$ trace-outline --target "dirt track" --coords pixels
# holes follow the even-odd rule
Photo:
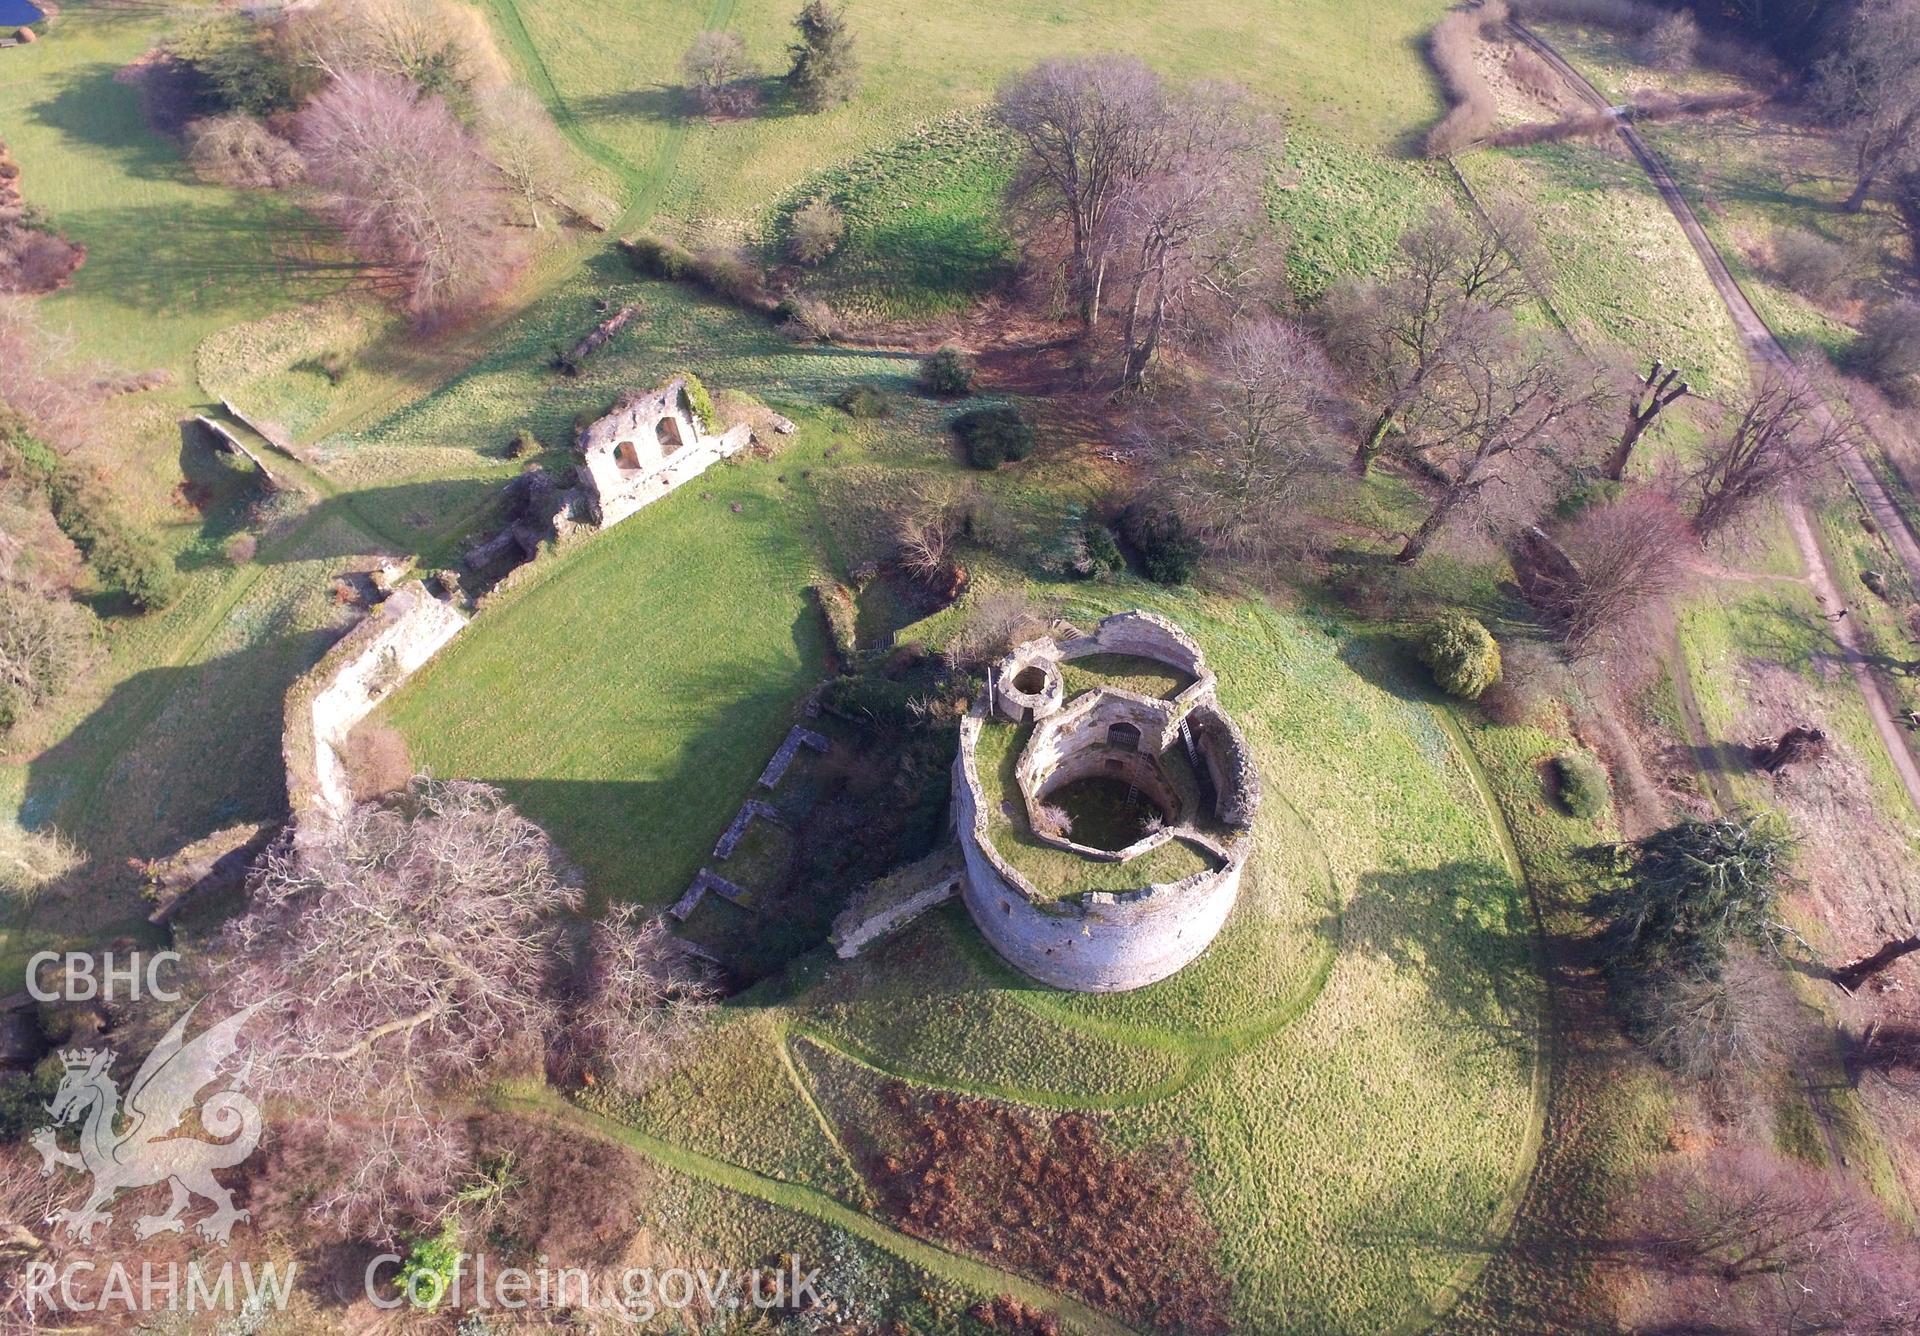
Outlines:
[[[1679,223],[1722,300],[1756,369],[1791,370],[1793,361],[1744,294],[1668,170],[1629,121],[1618,120],[1617,131]],[[1881,686],[1873,676],[1851,620],[1844,617],[1829,626],[1912,806],[1920,813],[1920,768]],[[1846,476],[1916,587],[1920,587],[1920,545],[1879,480],[1857,449],[1849,449],[1839,460]],[[1836,612],[1844,608],[1825,555],[1817,543],[1805,503],[1797,496],[1787,496],[1783,506],[1817,600]],[[1608,101],[1549,44],[1516,21],[1510,25],[1515,34],[1554,68],[1591,107],[1607,110]]]

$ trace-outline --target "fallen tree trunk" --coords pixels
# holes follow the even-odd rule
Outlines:
[[[1888,969],[1904,957],[1920,950],[1920,932],[1907,937],[1891,939],[1871,954],[1831,972],[1832,981],[1848,991],[1854,991],[1864,982]]]

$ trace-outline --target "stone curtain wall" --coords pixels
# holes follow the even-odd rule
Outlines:
[[[1120,991],[1144,986],[1183,968],[1209,945],[1232,909],[1252,843],[1248,828],[1260,796],[1260,782],[1243,739],[1215,699],[1216,680],[1197,644],[1178,626],[1157,614],[1133,610],[1106,616],[1089,635],[1058,623],[1054,637],[1024,642],[1000,663],[987,696],[963,722],[953,773],[954,819],[965,871],[961,896],[984,936],[1011,964],[1042,982],[1078,991]],[[978,739],[990,713],[1036,725],[1014,772],[1032,827],[1041,796],[1083,775],[1102,773],[1110,760],[1139,761],[1189,746],[1181,726],[1191,720],[1192,758],[1206,772],[1223,820],[1242,830],[1226,847],[1205,839],[1219,866],[1179,881],[1117,893],[1093,892],[1052,900],[1041,899],[992,844],[976,762]],[[1110,684],[1065,703],[1057,663],[1104,654],[1131,656],[1165,664],[1195,679],[1171,700],[1153,698]],[[1175,835],[1170,830],[1149,836],[1126,851],[1104,851],[1041,835],[1046,842],[1095,861],[1124,862]],[[1108,741],[1110,727],[1124,722],[1140,730],[1134,755],[1116,754]],[[1020,673],[1037,667],[1046,678],[1039,690],[1019,690],[1014,681]],[[1130,765],[1127,777],[1165,799],[1163,778],[1134,774]]]
[[[1244,737],[1230,716],[1210,703],[1195,708],[1188,717],[1189,728],[1218,800],[1218,818],[1227,824],[1244,829],[1251,827],[1262,796],[1262,784]]]
[[[431,595],[420,581],[412,581],[394,592],[359,623],[288,692],[283,747],[289,802],[296,827],[310,815],[332,820],[348,811],[352,804],[351,789],[341,754],[351,730],[467,624],[468,618],[457,609]]]
[[[1066,660],[1102,653],[1131,655],[1164,663],[1198,677],[1207,675],[1203,653],[1195,642],[1180,628],[1162,616],[1142,611],[1130,611],[1110,615],[1100,622],[1092,635],[1063,643],[1059,649],[1059,658]]]

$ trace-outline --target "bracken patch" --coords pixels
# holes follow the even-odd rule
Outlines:
[[[1193,1172],[1184,1146],[1163,1144],[1129,1152],[1110,1145],[1100,1123],[1083,1113],[1044,1115],[994,1101],[923,1090],[892,1080],[881,1091],[882,1124],[861,1151],[864,1167],[887,1209],[910,1232],[958,1246],[1071,1292],[1144,1328],[1198,1334],[1227,1332],[1231,1283],[1216,1264],[1217,1236],[1192,1191]]]

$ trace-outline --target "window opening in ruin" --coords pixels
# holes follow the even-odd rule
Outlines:
[[[685,443],[677,421],[673,416],[662,416],[657,422],[655,429],[657,438],[663,454],[670,455],[683,447]]]

